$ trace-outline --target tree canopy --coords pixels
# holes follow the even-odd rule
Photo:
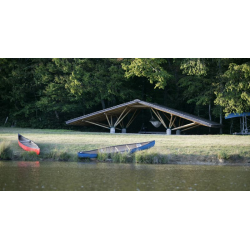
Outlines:
[[[192,113],[211,120],[222,122],[222,117],[229,113],[250,112],[250,59],[244,58],[229,59],[195,58],[135,58],[131,59],[113,58],[68,58],[42,59],[36,58],[7,59],[1,58],[0,63],[0,118],[1,126],[8,120],[5,125],[14,125],[22,127],[53,128],[64,128],[66,120],[98,110],[109,107],[138,98],[142,100],[153,102]]]

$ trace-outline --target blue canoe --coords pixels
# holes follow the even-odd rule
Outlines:
[[[145,142],[129,144],[120,145],[112,146],[104,148],[87,151],[78,152],[78,157],[81,158],[97,158],[98,153],[112,153],[125,152],[134,153],[134,152],[143,150],[148,149],[154,146],[155,145],[155,141],[148,141],[150,142]]]

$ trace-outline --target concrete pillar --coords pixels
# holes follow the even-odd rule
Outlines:
[[[126,128],[122,128],[122,133],[126,133]]]
[[[110,133],[115,133],[115,128],[113,127],[110,128]]]
[[[181,135],[181,131],[180,130],[176,130],[176,135]]]
[[[168,135],[171,135],[171,129],[169,127],[166,131],[167,136]]]

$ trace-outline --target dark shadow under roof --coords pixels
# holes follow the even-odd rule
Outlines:
[[[136,110],[137,109],[142,109],[153,108],[153,109],[161,111],[193,122],[197,124],[209,127],[220,128],[221,126],[219,123],[208,120],[191,114],[161,105],[147,102],[139,100],[140,99],[135,99],[135,100],[118,105],[105,109],[95,112],[79,117],[66,121],[67,126],[68,125],[73,125],[82,126],[91,125],[85,121],[97,122],[104,121],[106,120],[106,116],[105,114],[114,116],[118,116],[123,112],[126,107],[132,112]]]

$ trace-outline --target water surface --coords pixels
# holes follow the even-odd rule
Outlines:
[[[115,190],[119,191],[124,190],[132,190],[139,191],[150,190],[154,191],[177,190],[243,190],[250,190],[250,167],[244,166],[225,166],[171,165],[149,165],[127,164],[88,163],[66,162],[40,162],[10,161],[0,161],[0,191],[4,191],[13,190],[17,191],[22,190],[32,191],[49,190],[80,190],[90,191],[97,190]]]

